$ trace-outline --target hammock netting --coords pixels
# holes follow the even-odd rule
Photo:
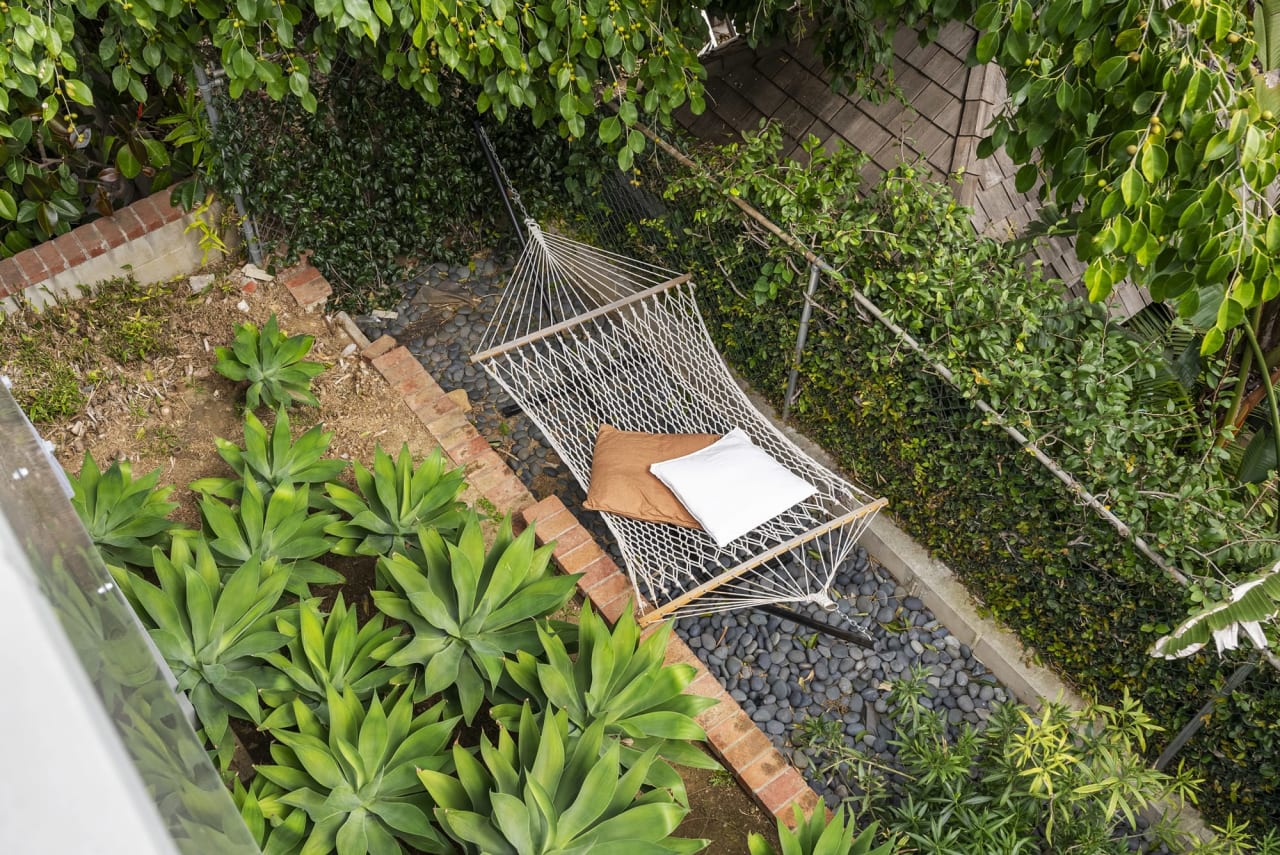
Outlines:
[[[858,537],[885,501],[875,499],[809,458],[753,406],[734,380],[712,342],[695,301],[690,277],[545,232],[530,220],[528,245],[517,263],[477,353],[472,357],[505,389],[537,425],[583,487],[589,489],[594,441],[602,422],[623,430],[657,433],[725,433],[737,426],[784,466],[817,488],[815,495],[722,548],[701,530],[602,514],[618,543],[628,576],[641,599],[642,621],[780,602],[811,602],[833,607],[828,591],[838,566],[851,555]]]

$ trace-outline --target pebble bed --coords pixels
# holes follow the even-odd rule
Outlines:
[[[856,627],[871,635],[874,645],[869,650],[777,616],[750,609],[677,620],[675,629],[784,754],[806,773],[812,786],[833,805],[850,794],[844,782],[819,771],[830,758],[811,742],[813,734],[843,732],[847,745],[881,762],[893,763],[895,733],[887,702],[888,682],[921,668],[936,694],[924,703],[947,716],[950,726],[984,722],[992,705],[1008,699],[1009,693],[927,609],[859,550],[837,570],[834,586],[837,608],[829,612],[812,605],[802,609],[817,621],[845,629]],[[465,389],[473,406],[471,416],[478,430],[492,441],[535,495],[558,495],[613,557],[621,561],[615,543],[600,515],[582,510],[583,492],[538,430],[481,368],[468,362],[498,301],[509,266],[483,257],[470,266],[431,265],[406,283],[406,296],[393,312],[355,318],[370,340],[389,333],[409,349],[445,389]]]

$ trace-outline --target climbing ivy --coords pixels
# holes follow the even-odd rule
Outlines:
[[[800,372],[800,393],[791,410],[804,429],[876,492],[887,495],[906,528],[949,563],[992,614],[1010,625],[1085,693],[1113,700],[1128,686],[1171,736],[1189,720],[1233,665],[1206,658],[1175,664],[1150,659],[1146,650],[1199,599],[1216,597],[1218,581],[1246,574],[1278,551],[1256,488],[1236,484],[1219,449],[1168,365],[1162,347],[1115,325],[1096,305],[1063,300],[1059,286],[1019,260],[1011,248],[974,235],[965,209],[920,166],[901,165],[870,186],[860,180],[866,158],[848,150],[828,152],[812,140],[807,168],[778,158],[780,135],[772,129],[702,158],[710,175],[689,175],[670,182],[670,213],[660,227],[641,229],[633,242],[695,272],[710,329],[728,360],[778,403],[794,341],[806,266],[795,252],[758,230],[747,230],[733,197],[747,199],[843,272],[843,280],[824,276]],[[1208,813],[1221,818],[1229,810],[1277,822],[1275,791],[1280,739],[1280,678],[1262,668],[1246,687],[1220,703],[1183,755],[1208,783]],[[963,399],[986,399],[1198,582],[1189,592],[1168,578]],[[954,373],[960,389],[953,389],[882,326],[867,319],[851,296],[853,286],[869,296]],[[1211,378],[1224,367],[1210,360],[1204,369]]]
[[[642,113],[663,123],[683,103],[702,111],[702,69],[697,57],[706,29],[696,5],[657,5],[641,0],[471,0],[437,4],[412,0],[235,0],[141,0],[127,3],[98,0],[13,0],[0,8],[0,253],[8,255],[70,227],[98,206],[98,186],[146,174],[150,190],[165,186],[175,163],[198,155],[198,138],[175,127],[167,140],[153,126],[159,116],[174,115],[179,126],[193,123],[193,65],[216,60],[232,97],[259,90],[276,100],[293,98],[308,112],[318,108],[316,86],[339,60],[370,62],[380,75],[437,106],[454,79],[466,83],[473,108],[502,120],[512,110],[527,111],[535,125],[555,127],[563,136],[582,137],[600,102],[615,104],[617,112],[590,130],[611,147],[624,168],[645,143],[635,125]],[[106,211],[120,201],[107,197]]]

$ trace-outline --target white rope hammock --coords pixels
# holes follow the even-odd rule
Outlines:
[[[535,422],[585,490],[589,487],[594,441],[602,422],[622,430],[658,433],[725,433],[737,426],[786,468],[817,487],[817,494],[720,549],[705,531],[602,514],[618,542],[631,582],[641,600],[642,623],[689,613],[701,613],[781,602],[811,602],[833,608],[828,590],[839,565],[850,556],[859,536],[886,500],[873,498],[809,458],[752,405],[733,379],[708,334],[695,301],[690,277],[541,231],[534,221],[526,220],[530,237],[472,362],[480,363]]]

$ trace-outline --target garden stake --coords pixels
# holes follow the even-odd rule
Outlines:
[[[813,306],[813,299],[819,280],[820,270],[817,264],[811,264],[809,283],[806,292],[797,335],[796,346],[785,395],[782,417],[784,421],[788,418],[795,397],[800,363],[805,345]]]

